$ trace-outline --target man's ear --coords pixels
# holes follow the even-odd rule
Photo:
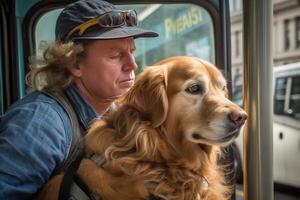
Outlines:
[[[167,76],[165,69],[161,66],[152,66],[145,69],[137,78],[136,82],[124,97],[125,102],[133,106],[145,115],[152,123],[153,127],[157,127],[161,125],[165,120],[167,115],[168,107],[168,100],[166,90],[167,85],[166,80],[167,80],[166,76]]]
[[[81,64],[79,64],[75,63],[74,65],[69,68],[70,73],[76,78],[80,78],[82,75],[82,68]]]

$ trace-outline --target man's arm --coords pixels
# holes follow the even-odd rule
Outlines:
[[[52,103],[30,103],[25,106],[10,109],[1,119],[0,126],[0,199],[7,199],[14,200],[21,199],[23,200],[31,198],[33,194],[37,192],[40,187],[49,179],[54,169],[64,160],[71,142],[71,127],[67,127],[70,123],[66,113],[59,106]]]

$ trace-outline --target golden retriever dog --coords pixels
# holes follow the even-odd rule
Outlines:
[[[153,66],[146,68],[137,78],[136,82],[122,99],[118,109],[92,125],[85,138],[86,157],[82,160],[77,173],[93,193],[99,196],[104,200],[145,200],[151,195],[168,200],[224,200],[229,198],[231,187],[225,184],[223,169],[217,162],[220,152],[220,147],[230,144],[238,135],[248,115],[238,106],[229,100],[226,82],[221,72],[211,64],[196,57],[179,56],[166,59]],[[57,199],[58,190],[62,175],[53,178],[40,193],[44,197],[40,199]],[[90,155],[99,155],[105,159],[105,163],[101,166],[91,159]]]

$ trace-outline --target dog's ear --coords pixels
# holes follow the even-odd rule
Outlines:
[[[165,121],[167,114],[168,106],[168,102],[166,90],[167,84],[167,73],[166,69],[162,66],[152,66],[147,68],[140,74],[139,74],[135,83],[125,96],[124,101],[128,103],[133,106],[145,115],[146,118],[152,122],[153,127],[157,127],[161,125]]]

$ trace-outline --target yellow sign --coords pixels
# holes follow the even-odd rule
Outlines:
[[[170,38],[172,36],[180,33],[186,30],[191,28],[201,22],[203,19],[202,13],[200,9],[195,7],[192,7],[189,11],[189,12],[183,14],[174,19],[169,18],[165,18],[164,22],[165,28],[166,38]]]

